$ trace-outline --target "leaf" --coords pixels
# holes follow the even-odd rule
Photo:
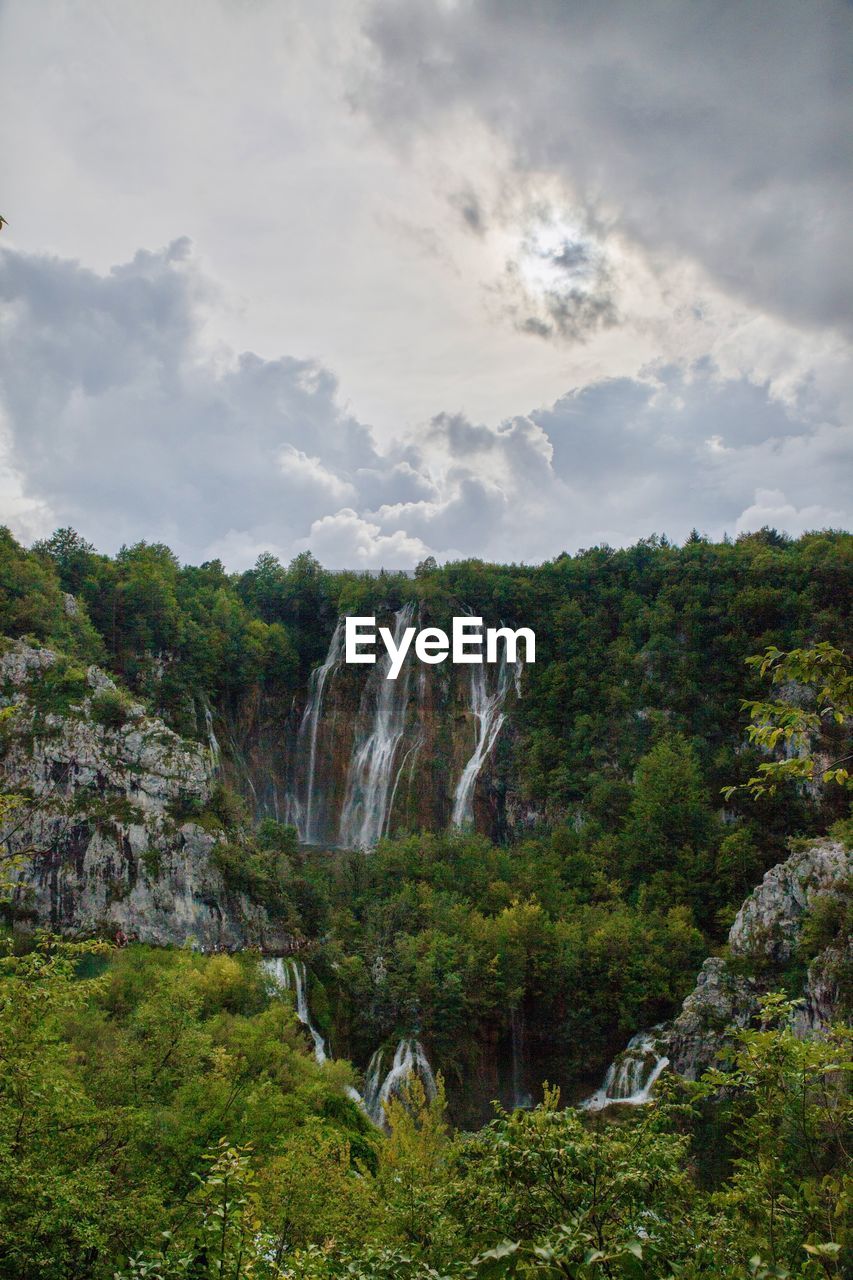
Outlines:
[[[841,1246],[837,1243],[831,1242],[816,1245],[804,1244],[803,1247],[808,1253],[814,1256],[824,1258],[837,1258],[841,1250]]]
[[[514,1274],[519,1260],[520,1243],[506,1241],[476,1258],[473,1263],[481,1275],[491,1277],[500,1277]]]

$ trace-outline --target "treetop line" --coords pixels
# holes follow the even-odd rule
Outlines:
[[[452,621],[452,639],[439,627],[425,627],[419,631],[413,626],[405,628],[398,643],[391,629],[384,626],[377,628],[391,662],[385,679],[396,680],[414,639],[414,651],[419,661],[436,665],[449,657],[454,664],[497,663],[499,642],[503,639],[503,661],[514,665],[519,659],[519,640],[524,642],[524,663],[535,664],[535,635],[532,629],[524,627],[515,630],[505,627],[483,629],[483,618],[467,615],[454,617]],[[376,663],[376,653],[362,651],[374,648],[377,642],[375,616],[347,616],[345,620],[345,659],[347,663]],[[485,639],[485,658],[482,652]]]

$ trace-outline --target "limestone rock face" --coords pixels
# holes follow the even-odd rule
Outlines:
[[[743,904],[731,928],[728,941],[731,956],[760,956],[775,964],[784,964],[792,957],[803,916],[818,895],[838,892],[851,869],[851,859],[839,842],[823,841],[796,853],[767,872],[762,882]]]
[[[746,1027],[758,1011],[759,997],[777,983],[782,968],[794,956],[805,913],[821,895],[839,896],[848,892],[852,858],[840,843],[819,839],[810,847],[792,854],[786,861],[771,868],[740,909],[728,936],[728,960],[717,957],[705,960],[695,987],[666,1033],[667,1053],[675,1071],[693,1080],[712,1063],[723,1041],[726,1027]],[[814,1034],[838,1016],[842,997],[839,975],[850,958],[829,947],[812,961],[803,992],[788,992],[803,999],[794,1016],[793,1026],[799,1036]]]
[[[693,992],[685,999],[681,1011],[665,1035],[667,1055],[674,1070],[688,1079],[695,1079],[713,1060],[720,1046],[724,1031],[730,1026],[741,1027],[747,1026],[758,1008],[758,993],[753,980],[731,974],[722,958],[712,957],[704,962]]]
[[[114,682],[96,667],[90,667],[78,692],[57,711],[39,692],[39,682],[61,661],[54,653],[18,642],[0,655],[0,699],[17,709],[5,727],[5,749],[0,766],[3,790],[24,795],[29,802],[13,815],[4,834],[7,851],[21,856],[13,870],[15,885],[13,906],[16,917],[70,934],[122,933],[152,944],[196,944],[205,949],[257,945],[274,951],[286,948],[290,939],[262,907],[228,888],[213,857],[220,836],[186,817],[204,811],[215,779],[209,750],[182,738],[135,703],[126,704],[122,723],[103,722],[92,710],[99,696],[116,689]]]
[[[828,947],[813,960],[809,967],[803,995],[803,1003],[796,1011],[794,1018],[794,1030],[803,1038],[816,1033],[838,1016],[839,1009],[849,1004],[851,979],[853,975],[853,946],[839,947]]]

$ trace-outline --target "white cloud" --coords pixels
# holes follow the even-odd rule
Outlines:
[[[808,506],[797,509],[781,490],[756,489],[753,503],[738,517],[735,528],[736,532],[753,532],[766,526],[796,536],[810,530],[841,527],[845,518],[844,512],[819,505]]]
[[[210,281],[184,239],[159,252],[141,252],[103,275],[59,259],[0,250],[0,406],[5,414],[7,449],[0,466],[5,518],[26,538],[47,532],[47,522],[73,525],[105,551],[143,537],[167,542],[187,561],[219,557],[231,568],[245,568],[266,548],[287,559],[307,545],[331,567],[411,566],[430,552],[440,558],[474,555],[501,560],[536,560],[602,540],[624,544],[655,531],[683,538],[695,524],[715,535],[755,520],[791,527],[849,521],[848,475],[853,432],[826,397],[789,387],[784,397],[740,375],[724,377],[710,359],[648,366],[641,377],[601,379],[573,389],[547,406],[491,424],[446,411],[384,443],[346,407],[333,374],[315,361],[206,349],[203,338]],[[771,500],[755,499],[756,490],[778,490]]]
[[[410,537],[404,530],[398,529],[389,534],[383,534],[379,526],[363,518],[354,510],[346,508],[313,522],[307,544],[322,562],[332,567],[360,569],[388,567],[411,568],[430,553],[428,547],[417,538]]]
[[[328,496],[329,500],[340,501],[346,498],[356,496],[354,487],[326,468],[319,458],[310,456],[286,442],[278,453],[278,461],[283,474],[290,480],[294,480],[301,485],[317,488]],[[299,382],[300,387],[312,393],[318,388],[316,375],[310,378],[300,377]]]

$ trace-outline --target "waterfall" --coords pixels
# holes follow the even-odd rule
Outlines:
[[[514,1109],[527,1109],[533,1106],[531,1096],[525,1087],[523,1075],[524,1067],[524,1049],[525,1031],[523,1010],[517,1006],[513,1006],[511,1013],[512,1080],[513,1098],[512,1105]]]
[[[371,1056],[365,1076],[365,1086],[363,1098],[365,1109],[374,1123],[380,1123],[382,1118],[382,1111],[379,1099],[383,1078],[383,1064],[385,1057],[385,1049],[379,1048]]]
[[[473,801],[476,782],[484,763],[493,749],[505,719],[502,708],[511,683],[514,678],[516,693],[520,696],[521,659],[512,664],[505,661],[499,663],[495,690],[490,694],[488,690],[487,665],[482,663],[472,664],[470,668],[470,697],[469,708],[476,722],[476,738],[474,751],[466,764],[456,788],[451,822],[456,827],[471,826],[474,821]]]
[[[262,962],[262,966],[279,992],[288,991],[295,995],[296,1011],[299,1020],[308,1031],[312,1039],[315,1059],[320,1065],[328,1060],[324,1039],[313,1025],[308,1007],[306,974],[304,962],[298,960],[279,957],[267,957]]]
[[[431,1101],[436,1096],[437,1088],[434,1076],[422,1045],[416,1038],[404,1037],[398,1042],[390,1068],[384,1078],[382,1074],[385,1057],[385,1050],[379,1049],[372,1056],[367,1070],[365,1082],[364,1105],[368,1115],[377,1126],[384,1125],[384,1114],[383,1105],[393,1097],[401,1094],[407,1080],[414,1075],[419,1077],[423,1085],[427,1099]]]
[[[319,842],[315,796],[316,765],[318,734],[322,713],[324,694],[329,675],[340,664],[344,631],[344,618],[339,618],[332,636],[327,654],[323,664],[311,673],[307,701],[298,733],[297,745],[300,751],[307,751],[307,772],[305,780],[304,801],[297,797],[291,802],[290,812],[296,822],[300,838],[304,843],[313,844]]]
[[[221,762],[221,749],[213,727],[213,718],[210,706],[205,701],[204,706],[205,725],[208,741],[208,745],[211,767],[214,772],[218,770]]]
[[[423,736],[421,734],[405,753],[398,768],[387,809],[384,834],[388,835],[388,829],[393,811],[399,784],[406,767],[407,763],[411,762],[409,784],[411,786],[415,763],[423,743]]]
[[[370,1060],[365,1077],[365,1087],[363,1097],[353,1086],[347,1085],[343,1088],[347,1096],[364,1110],[373,1123],[380,1127],[384,1126],[384,1113],[383,1104],[401,1093],[409,1076],[417,1075],[422,1082],[426,1096],[430,1101],[436,1096],[437,1088],[434,1076],[424,1049],[417,1039],[405,1036],[398,1043],[389,1070],[383,1075],[387,1052],[381,1048],[374,1052]],[[289,992],[295,996],[296,1015],[311,1036],[315,1059],[320,1065],[329,1060],[324,1039],[312,1023],[307,998],[307,982],[304,961],[279,957],[264,957],[261,962],[262,969],[270,978],[271,984],[278,993]]]
[[[651,1100],[653,1086],[670,1061],[659,1053],[662,1027],[656,1027],[649,1031],[641,1031],[631,1038],[625,1051],[610,1065],[600,1088],[580,1105],[587,1110],[600,1110],[612,1104],[643,1105]]]
[[[405,727],[411,669],[409,656],[396,680],[385,679],[392,660],[387,653],[376,661],[366,682],[360,711],[372,709],[369,725],[357,729],[348,774],[339,830],[339,841],[342,846],[352,848],[372,848],[386,830],[391,817],[389,801],[394,779],[394,762]],[[415,609],[414,603],[409,603],[394,614],[394,642],[399,646],[405,628],[410,625]]]

